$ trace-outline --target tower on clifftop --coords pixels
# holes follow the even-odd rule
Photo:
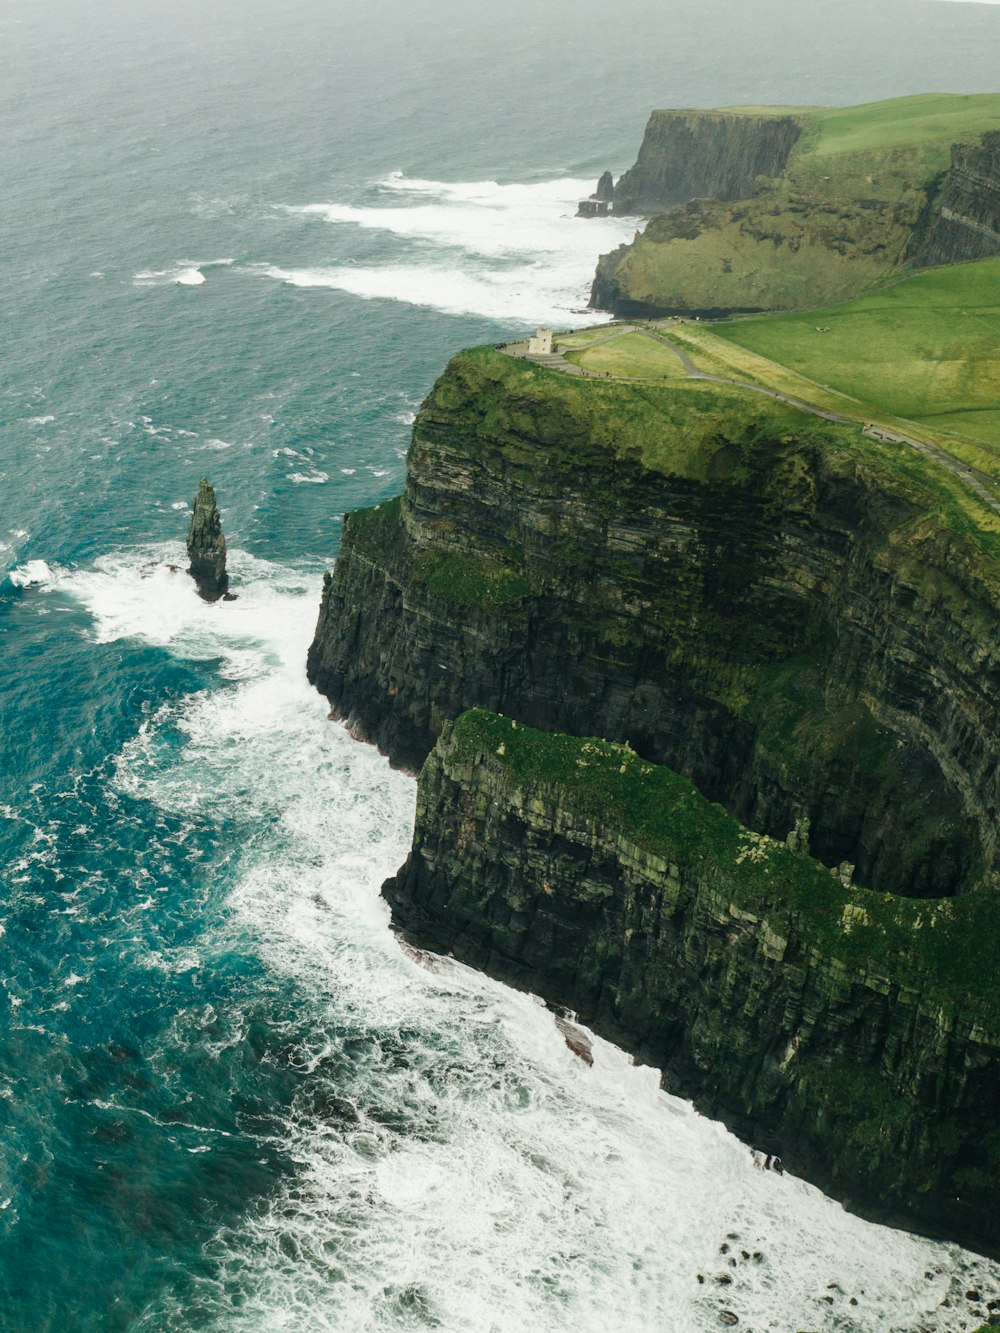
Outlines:
[[[529,339],[528,355],[542,355],[547,356],[552,354],[552,347],[553,333],[550,327],[539,327],[535,335]]]

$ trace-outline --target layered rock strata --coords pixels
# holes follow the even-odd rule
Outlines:
[[[697,198],[732,200],[746,198],[755,193],[758,177],[777,177],[783,172],[804,125],[795,115],[760,115],[699,111],[656,110],[650,115],[636,163],[618,181],[613,191],[614,213],[648,215]]]
[[[931,207],[929,224],[916,240],[910,261],[916,267],[971,261],[1000,254],[1000,132],[994,131],[983,135],[979,144],[957,144],[952,147],[951,166]]]
[[[662,390],[571,379],[483,349],[456,358],[417,416],[403,500],[349,516],[336,569],[326,584],[308,674],[359,736],[374,740],[397,763],[417,770],[447,720],[476,705],[546,728],[628,741],[644,758],[676,768],[751,828],[782,838],[803,817],[812,821],[811,848],[826,864],[853,863],[861,881],[891,892],[938,898],[996,878],[1000,717],[999,575],[996,558],[949,518],[952,480],[918,457],[719,386],[689,383]]]
[[[190,563],[188,571],[196,582],[199,594],[205,601],[214,602],[227,595],[229,583],[226,567],[226,544],[221,525],[221,520],[213,487],[203,477],[193,504],[193,511],[187,539],[187,549]]]
[[[846,886],[818,863],[741,827],[674,773],[647,764],[625,747],[542,734],[491,714],[471,713],[446,729],[421,772],[413,852],[397,876],[383,886],[396,922],[422,946],[445,952],[579,1012],[582,1019],[664,1069],[665,1082],[787,1165],[872,1217],[956,1238],[989,1254],[1000,1252],[1000,1217],[994,1205],[1000,1146],[995,1110],[1000,1092],[1000,1015],[995,988],[993,895],[983,892],[931,905]]]

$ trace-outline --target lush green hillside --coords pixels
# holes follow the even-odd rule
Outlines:
[[[853,107],[814,109],[807,113],[813,124],[800,141],[799,157],[831,158],[844,154],[882,153],[917,148],[929,166],[946,166],[951,143],[972,139],[988,129],[1000,127],[1000,96],[995,94],[963,95],[933,93],[865,104]]]
[[[853,397],[878,410],[1000,447],[1000,259],[921,273],[866,297],[810,313],[739,320],[712,328],[718,336]]]
[[[651,119],[637,164],[620,182],[624,210],[656,214],[633,243],[601,259],[593,291],[593,304],[627,316],[667,313],[805,309],[850,298],[910,262],[937,218],[935,210],[955,171],[968,188],[967,170],[953,162],[952,145],[977,145],[983,135],[1000,128],[1000,95],[929,94],[847,108],[736,107],[722,112],[656,112]],[[935,253],[933,263],[981,256],[1000,223],[991,202],[984,217],[977,209],[975,170],[971,198],[962,195],[962,208],[972,206],[967,227],[960,216],[943,258]],[[755,118],[753,141],[767,136],[769,125],[798,123],[797,139],[773,173],[765,177],[747,171],[749,117]],[[986,194],[996,195],[992,159],[986,159]],[[706,163],[703,172],[690,167],[692,154]],[[683,198],[670,190],[683,174]],[[953,224],[955,209],[950,203],[946,214]]]
[[[812,158],[827,159],[846,154],[888,153],[917,148],[931,168],[947,166],[950,144],[975,138],[990,128],[1000,128],[1000,94],[965,95],[930,93],[846,107],[739,106],[721,109],[726,115],[797,116],[805,122],[803,133],[791,160],[795,168],[801,168]]]

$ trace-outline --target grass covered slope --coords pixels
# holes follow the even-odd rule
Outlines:
[[[663,313],[800,309],[847,298],[900,267],[928,222],[938,184],[949,168],[952,144],[976,142],[982,134],[1000,126],[1000,96],[930,94],[847,108],[736,108],[710,113],[725,137],[727,125],[748,117],[796,116],[803,127],[782,174],[756,180],[735,203],[707,177],[702,190],[693,185],[686,204],[658,214],[632,244],[602,258],[593,290],[593,304],[627,315]],[[663,151],[681,128],[671,117],[698,118],[698,112],[655,112],[646,135],[659,135]],[[634,169],[626,177],[635,196],[643,195]],[[639,157],[654,161],[657,154],[645,145]]]
[[[857,168],[884,170],[900,152],[915,152],[926,171],[938,170],[947,165],[951,143],[973,139],[985,131],[1000,127],[1000,94],[963,95],[930,93],[842,108],[813,108],[805,112],[808,124],[797,152],[801,160],[821,172],[831,160],[853,155]]]
[[[595,374],[604,374],[628,378],[675,379],[684,377],[684,369],[680,359],[667,348],[640,333],[618,335],[597,345],[573,347],[573,341],[560,339],[560,346],[566,341],[570,348],[566,355],[567,360]]]
[[[1000,258],[919,274],[871,295],[803,315],[784,315],[714,326],[718,336],[853,397],[877,410],[962,434],[1000,449]]]
[[[477,434],[484,448],[499,444],[508,462],[535,471],[539,465],[538,437],[544,440],[545,465],[556,474],[562,469],[627,459],[653,471],[706,482],[719,468],[717,457],[724,441],[741,459],[732,468],[754,468],[753,454],[765,441],[794,436],[800,441],[841,446],[861,431],[812,418],[791,407],[726,384],[676,378],[662,386],[579,378],[498,352],[488,346],[461,351],[435,385],[422,408],[414,438],[416,450],[423,418],[466,408],[476,413]],[[681,365],[672,350],[641,340],[643,349],[648,344],[659,376]],[[586,356],[608,355],[622,343],[626,363],[633,354],[631,340],[622,339],[593,348]],[[530,428],[531,443],[520,457],[517,439]]]

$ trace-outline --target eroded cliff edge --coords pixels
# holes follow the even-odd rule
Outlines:
[[[421,773],[413,850],[406,864],[383,888],[397,923],[420,945],[448,953],[563,1006],[665,1071],[667,1087],[693,1097],[697,1105],[865,1214],[952,1237],[995,1254],[1000,1248],[1000,1219],[994,1206],[1000,1144],[994,1111],[1000,1094],[1000,1015],[994,983],[993,894],[977,893],[929,905],[846,885],[813,860],[745,829],[671,771],[647,764],[626,747],[541,733],[492,714],[472,711],[447,727]]]
[[[855,1205],[903,1221],[995,1251],[998,1239],[982,1200],[992,1187],[998,1142],[980,1116],[995,1105],[996,1027],[962,1001],[978,988],[995,996],[1000,636],[1000,542],[958,480],[905,446],[884,444],[739,389],[693,380],[657,387],[575,379],[483,348],[453,360],[418,414],[402,498],[348,517],[339,562],[327,580],[308,672],[342,718],[401,764],[417,770],[448,722],[476,705],[540,729],[627,742],[642,761],[677,769],[753,833],[781,841],[802,818],[811,820],[811,852],[827,867],[847,862],[892,916],[874,934],[843,919],[849,889],[810,862],[841,922],[841,935],[803,936],[782,861],[764,912],[742,926],[722,900],[733,890],[731,868],[699,864],[676,892],[687,906],[664,913],[680,851],[661,847],[639,927],[621,894],[632,854],[612,803],[576,843],[558,818],[560,778],[508,800],[486,751],[451,768],[447,744],[422,778],[416,859],[391,889],[395,915],[431,946],[449,947],[578,1009],[661,1063],[676,1086]],[[568,958],[587,946],[608,965],[569,984],[566,968],[531,972],[549,940],[550,889],[575,863],[592,890],[565,898]],[[976,953],[947,948],[949,990],[905,934],[937,927],[955,912],[986,945]],[[790,1041],[817,1039],[810,1061],[780,1069]],[[677,1007],[689,968],[706,973],[694,1008]],[[768,946],[761,922],[791,944],[756,972]],[[841,947],[878,939],[878,956],[845,958]],[[433,885],[418,868],[437,846]],[[732,974],[721,965],[726,954],[745,959]]]
[[[1000,248],[1000,131],[983,134],[979,144],[957,144],[952,147],[950,166],[930,209],[926,230],[918,237],[911,259],[914,265],[937,265],[971,261],[996,254]]]

